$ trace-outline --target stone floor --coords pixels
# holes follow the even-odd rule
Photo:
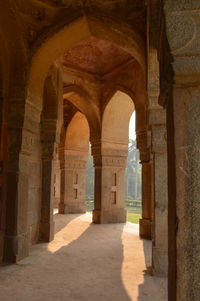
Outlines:
[[[167,301],[167,283],[166,279],[159,278],[150,276],[148,267],[151,261],[151,242],[138,239],[138,226],[130,223],[122,224],[99,225],[91,224],[91,213],[81,215],[55,215],[56,234],[54,241],[48,244],[44,243],[33,246],[29,257],[23,260],[16,265],[5,266],[0,268],[0,301],[113,301]]]

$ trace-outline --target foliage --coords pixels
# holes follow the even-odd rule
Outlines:
[[[86,179],[86,192],[87,198],[90,197],[94,199],[94,173],[93,162],[93,158],[91,154],[91,146],[89,149],[89,159],[87,164]]]
[[[130,139],[129,142],[128,156],[127,160],[126,177],[126,193],[127,199],[141,200],[141,165],[139,162],[139,151],[136,147],[136,140]]]

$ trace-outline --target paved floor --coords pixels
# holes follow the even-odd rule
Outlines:
[[[151,242],[138,239],[138,226],[130,223],[122,224],[98,225],[91,224],[91,213],[82,215],[55,215],[56,231],[55,240],[48,244],[44,243],[33,246],[29,257],[23,260],[16,265],[12,265],[0,268],[0,301],[92,301],[167,301],[167,283],[166,279],[159,278],[150,276],[147,266],[150,266],[151,258]]]

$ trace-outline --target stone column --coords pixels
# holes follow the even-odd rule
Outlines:
[[[42,191],[41,212],[40,235],[40,240],[46,242],[51,241],[54,237],[54,230],[53,211],[54,189],[54,161],[56,145],[56,122],[51,120],[46,119],[43,123],[43,128],[42,135],[43,139],[42,146]]]
[[[200,171],[200,158],[199,154],[200,140],[200,123],[199,119],[200,113],[200,82],[198,86],[192,87],[174,87],[173,94],[173,99],[175,135],[176,177],[176,211],[177,217],[176,226],[176,245],[177,249],[176,252],[177,256],[176,260],[177,272],[177,300],[198,300],[200,295],[200,284],[199,280],[200,262],[199,254],[200,238],[200,204],[199,200],[200,190],[200,183],[199,179]]]
[[[152,151],[154,159],[154,191],[155,195],[154,202],[154,213],[152,235],[153,243],[152,256],[152,260],[153,274],[159,276],[167,276],[168,270],[168,196],[167,173],[167,142],[166,125],[165,124],[161,125],[152,125]],[[164,109],[160,109],[163,110],[165,115],[166,113]]]
[[[199,154],[200,136],[200,101],[200,42],[200,10],[199,1],[177,2],[166,0],[164,7],[165,20],[163,20],[163,27],[167,37],[161,37],[162,43],[161,56],[160,60],[161,64],[161,102],[164,98],[167,106],[168,128],[168,151],[170,155],[168,163],[168,168],[170,172],[169,185],[169,267],[169,298],[174,301],[199,300],[200,292],[200,283],[199,279],[200,263],[199,249],[200,243],[200,204],[199,200],[200,190],[199,178],[200,170],[200,158]]]
[[[151,227],[152,229],[153,209],[153,197],[154,193],[153,178],[153,162],[151,161],[141,161],[142,167],[142,219],[139,220],[140,237],[148,239],[152,239]]]
[[[137,147],[140,151],[140,158],[142,166],[142,217],[139,222],[139,227],[140,235],[142,238],[151,239],[151,233],[153,214],[153,202],[154,194],[153,171],[153,163],[150,157],[150,150],[148,146],[149,142],[148,143],[150,132],[146,131],[142,131],[138,133],[137,134]]]
[[[54,231],[53,210],[53,196],[54,178],[53,159],[51,156],[47,157],[43,156],[42,161],[42,194],[41,213],[40,234],[40,238],[38,238],[42,241],[48,242],[54,239]]]
[[[84,151],[69,150],[65,149],[61,149],[60,159],[61,177],[59,213],[63,214],[66,213],[86,213],[86,167],[88,159],[88,151],[84,152]]]
[[[108,149],[102,148],[102,141],[96,141],[92,143],[92,154],[94,159],[95,177],[95,201],[93,215],[93,223],[122,223],[126,222],[125,197],[125,171],[126,165],[127,151],[117,150],[117,146],[113,149]]]
[[[4,109],[3,105],[1,107],[2,111],[1,120],[1,138],[0,159],[0,208],[0,264],[2,263],[3,255],[4,236],[5,230],[5,225],[6,219],[5,221],[6,215],[6,190],[7,170],[8,155],[7,152],[7,124],[4,123],[3,117]],[[3,103],[3,99],[1,99],[2,103]]]
[[[153,274],[160,276],[167,276],[168,268],[168,223],[167,219],[168,215],[168,202],[167,169],[167,146],[166,139],[167,141],[166,126],[166,110],[158,104],[160,91],[159,74],[159,66],[157,54],[157,50],[155,48],[156,37],[153,28],[156,18],[153,13],[157,13],[152,11],[154,4],[151,4],[151,12],[149,17],[149,21],[152,27],[149,28],[148,71],[148,127],[151,134],[150,148],[151,156],[151,160],[153,165],[154,193],[154,200],[152,220],[152,233],[153,247],[152,256]]]
[[[9,143],[8,141],[9,158],[8,165],[7,184],[6,207],[6,227],[4,239],[4,245],[3,262],[16,262],[29,255],[29,246],[30,242],[27,217],[28,205],[29,173],[28,175],[29,160],[29,156],[27,155],[28,149],[30,146],[30,142],[28,139],[28,132],[23,134],[23,130],[19,129],[9,128],[8,131]],[[23,150],[20,152],[20,148]]]
[[[60,168],[60,161],[58,157],[58,152],[59,154],[58,150],[56,153],[56,157],[54,161],[54,208],[58,208],[59,207],[60,197],[60,173],[61,175]]]
[[[37,161],[38,156],[34,154],[35,150],[38,146],[39,129],[39,125],[38,121],[40,116],[40,111],[32,108],[31,104],[27,104],[25,110],[24,101],[24,97],[19,97],[15,96],[14,98],[9,98],[7,103],[9,108],[7,113],[8,129],[8,145],[7,143],[8,159],[7,188],[6,195],[6,217],[5,228],[4,247],[3,262],[16,262],[28,256],[30,243],[30,228],[28,225],[28,212],[30,184],[32,176],[31,172],[32,168],[32,160],[33,156],[37,166],[40,170],[40,162]],[[18,89],[18,91],[23,91],[22,89]],[[38,180],[40,183],[40,176]]]

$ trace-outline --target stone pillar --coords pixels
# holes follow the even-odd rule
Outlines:
[[[28,200],[29,177],[28,172],[25,167],[28,166],[28,157],[22,144],[22,129],[8,129],[9,144],[8,142],[9,156],[7,182],[6,209],[6,227],[4,239],[4,245],[3,262],[16,262],[29,255],[29,234],[27,222]],[[19,152],[21,147],[24,149],[24,154]],[[21,161],[21,170],[18,169]],[[26,138],[24,135],[24,141]]]
[[[127,151],[117,150],[117,146],[113,149],[108,149],[102,148],[102,142],[92,142],[92,154],[94,159],[95,177],[95,201],[93,215],[93,223],[122,223],[126,222],[125,197],[125,171],[126,165]]]
[[[155,43],[157,36],[155,39],[155,32],[153,32],[153,28],[156,18],[153,14],[157,12],[152,12],[153,4],[151,6],[149,20],[152,27],[149,28],[148,62],[148,127],[151,134],[150,148],[151,154],[151,160],[153,165],[154,193],[154,200],[152,220],[152,237],[153,243],[152,258],[153,274],[160,276],[167,276],[168,270],[168,201],[167,170],[167,150],[166,117],[166,110],[159,105],[159,95],[160,91],[159,74],[159,66],[157,54],[157,50],[155,48]]]
[[[5,221],[6,215],[6,190],[7,170],[8,155],[7,152],[7,125],[4,123],[3,116],[4,109],[2,104],[1,108],[2,110],[1,123],[1,139],[0,160],[0,209],[0,265],[3,259],[3,247],[4,243],[5,225],[6,219]],[[3,99],[0,100],[3,102]]]
[[[42,194],[41,213],[40,234],[40,238],[38,238],[42,241],[48,242],[54,239],[54,231],[53,210],[53,195],[54,179],[53,174],[54,176],[53,165],[53,158],[51,157],[43,157],[42,162]]]
[[[56,145],[55,141],[56,137],[55,132],[56,134],[56,122],[51,120],[46,119],[43,123],[43,130],[42,134],[43,138],[42,149],[42,191],[41,212],[40,235],[40,240],[47,242],[53,240],[54,236],[54,230],[53,211],[54,189],[54,161]]]
[[[54,161],[54,208],[58,208],[59,207],[60,197],[60,173],[61,175],[60,168],[60,161],[58,157],[58,153],[59,153],[57,150],[56,155],[56,159]]]
[[[139,222],[139,225],[140,237],[148,239],[151,239],[151,232],[153,213],[153,200],[154,196],[153,169],[153,163],[150,157],[150,150],[148,146],[149,142],[148,141],[150,132],[146,131],[142,131],[138,133],[137,134],[137,147],[140,151],[140,158],[142,166],[142,217]]]
[[[86,213],[86,167],[88,159],[88,152],[64,149],[61,149],[60,159],[61,177],[59,213],[63,214],[66,213]]]
[[[167,276],[168,270],[168,196],[167,173],[167,142],[166,125],[165,124],[161,125],[152,125],[152,151],[154,159],[154,191],[155,195],[154,202],[154,214],[152,234],[153,243],[152,256],[152,260],[153,274],[159,276]],[[163,110],[165,115],[166,113],[164,109],[160,109]]]
[[[199,200],[200,190],[199,178],[200,170],[200,158],[199,154],[200,134],[200,101],[200,46],[199,42],[200,38],[200,10],[199,1],[174,1],[166,0],[164,6],[163,31],[167,36],[161,36],[160,41],[162,41],[160,52],[161,56],[160,60],[161,66],[161,94],[160,101],[164,100],[167,106],[168,128],[168,151],[170,155],[168,163],[168,168],[170,172],[169,185],[169,285],[169,299],[175,301],[199,300],[200,292],[200,283],[199,279],[200,263],[199,249],[200,243],[200,204]]]
[[[152,229],[153,209],[153,196],[154,192],[153,179],[153,162],[151,161],[141,161],[142,167],[142,219],[140,219],[139,223],[140,237],[148,239],[152,239],[151,227]]]
[[[174,87],[173,95],[173,99],[175,135],[176,178],[176,208],[177,220],[176,245],[177,249],[176,251],[177,257],[176,261],[177,269],[177,300],[198,300],[200,295],[200,284],[199,280],[200,262],[199,254],[200,238],[200,204],[199,200],[200,190],[200,183],[199,179],[200,169],[200,158],[199,154],[200,140],[200,124],[199,120],[200,112],[200,105],[199,101],[200,97],[200,82],[198,86],[192,87]]]

